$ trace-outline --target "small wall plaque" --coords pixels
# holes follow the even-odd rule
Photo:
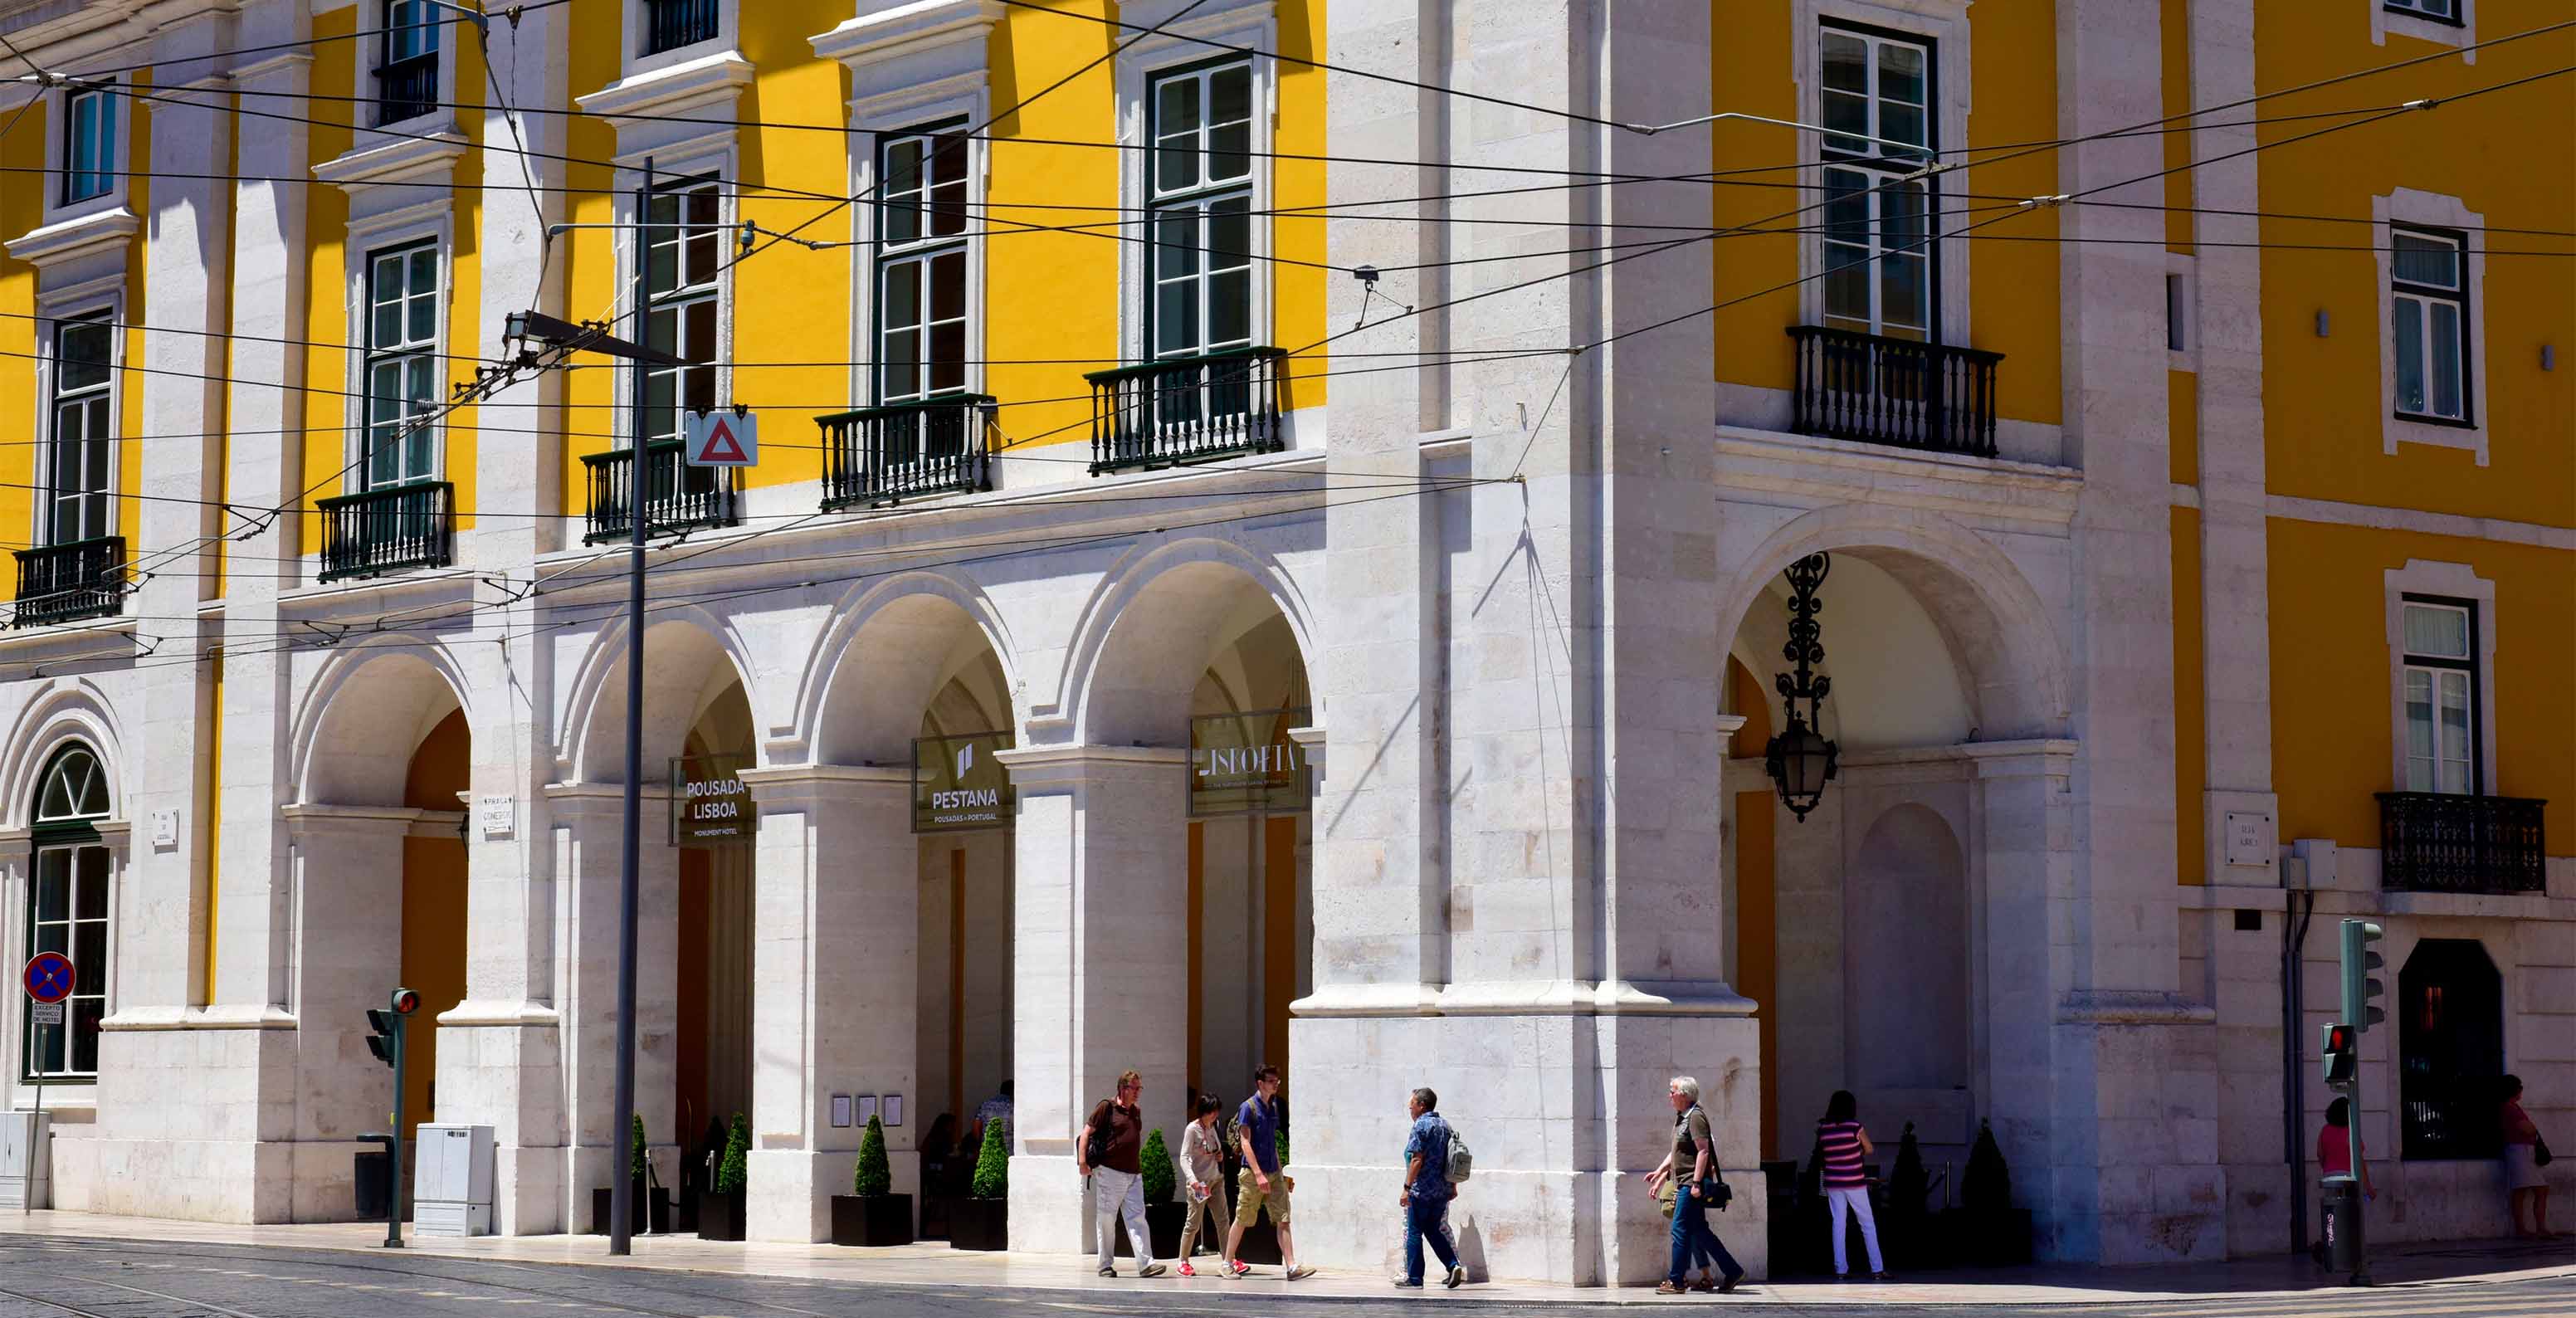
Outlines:
[[[173,849],[178,845],[178,815],[176,810],[160,810],[154,812],[151,819],[151,839],[153,847],[160,850]]]
[[[836,1128],[845,1128],[853,1125],[854,1100],[850,1094],[833,1094],[830,1100],[830,1125]]]
[[[487,838],[508,838],[515,832],[515,797],[507,795],[486,795],[478,798],[477,813],[481,834]]]
[[[890,1127],[903,1125],[903,1097],[898,1094],[883,1095],[880,1100],[882,1120],[885,1125]]]
[[[2225,851],[2227,864],[2269,869],[2274,866],[2273,820],[2269,814],[2256,812],[2228,812],[2225,816]]]

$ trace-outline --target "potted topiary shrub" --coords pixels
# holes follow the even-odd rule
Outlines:
[[[650,1161],[646,1133],[639,1114],[631,1122],[628,1161],[630,1234],[665,1233],[671,1229],[671,1203],[668,1188],[659,1186]],[[595,1187],[593,1191],[592,1234],[609,1235],[613,1209],[612,1188]]]
[[[702,1198],[699,1215],[699,1237],[705,1240],[744,1241],[744,1207],[747,1182],[747,1159],[750,1143],[747,1119],[736,1112],[729,1128],[724,1148],[715,1170],[711,1192]]]
[[[2012,1207],[2009,1171],[1988,1123],[1983,1121],[1961,1178],[1959,1224],[1952,1238],[1963,1246],[1971,1263],[1986,1266],[2018,1266],[2030,1263],[2032,1252],[2033,1214],[2029,1209]]]
[[[854,1246],[883,1246],[911,1244],[914,1240],[912,1195],[891,1192],[891,1175],[881,1120],[872,1114],[862,1137],[854,1174],[852,1195],[831,1197],[832,1244]]]
[[[1010,1145],[1008,1118],[996,1118],[986,1128],[970,1185],[970,1196],[950,1205],[950,1242],[954,1249],[998,1252],[1008,1247],[1008,1157]]]
[[[1881,1234],[1889,1261],[1896,1267],[1917,1268],[1936,1262],[1941,1256],[1932,1252],[1927,1201],[1931,1186],[1913,1125],[1909,1120],[1903,1124],[1900,1144],[1886,1188]]]
[[[1181,1233],[1186,1222],[1187,1206],[1172,1199],[1177,1183],[1177,1172],[1161,1130],[1150,1131],[1140,1152],[1141,1187],[1154,1258],[1177,1258]],[[1123,1217],[1116,1224],[1117,1248],[1128,1249],[1130,1244]]]

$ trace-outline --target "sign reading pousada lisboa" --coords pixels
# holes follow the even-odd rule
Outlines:
[[[1196,717],[1191,720],[1191,758],[1187,813],[1195,817],[1251,813],[1295,813],[1309,810],[1312,784],[1307,752],[1287,734],[1310,721],[1310,707],[1296,707]]]
[[[751,757],[738,755],[674,756],[671,762],[672,806],[672,846],[705,848],[750,845],[755,839],[758,815],[748,787],[740,778],[740,772],[752,765]]]
[[[981,830],[1008,827],[1015,812],[1016,797],[998,753],[1015,745],[1010,731],[990,731],[947,736],[918,738],[914,743],[913,788],[913,828],[916,833]]]

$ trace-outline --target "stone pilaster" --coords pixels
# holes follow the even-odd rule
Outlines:
[[[615,784],[565,784],[547,789],[563,943],[571,955],[558,969],[555,1004],[560,1016],[564,1127],[561,1139],[562,1224],[575,1231],[589,1229],[590,1194],[624,1169],[627,1137],[614,1129],[614,1086],[622,849],[622,788]],[[644,794],[639,874],[635,1107],[654,1143],[673,1130],[677,1021],[676,993],[678,880],[677,851],[666,844],[667,790],[649,786]]]

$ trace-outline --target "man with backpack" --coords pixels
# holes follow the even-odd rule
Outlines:
[[[1140,1074],[1130,1069],[1120,1075],[1115,1096],[1099,1102],[1076,1141],[1077,1171],[1094,1181],[1099,1276],[1114,1278],[1116,1224],[1123,1215],[1140,1278],[1162,1276],[1166,1267],[1153,1259],[1141,1185],[1142,1114],[1138,1106],[1142,1087]]]
[[[1405,1210],[1405,1277],[1394,1283],[1400,1288],[1421,1288],[1424,1283],[1423,1249],[1426,1239],[1445,1269],[1445,1286],[1455,1289],[1467,1279],[1452,1242],[1445,1217],[1457,1183],[1466,1180],[1472,1168],[1464,1141],[1436,1110],[1437,1093],[1426,1087],[1413,1090],[1407,1105],[1413,1121],[1405,1152],[1407,1163],[1406,1182],[1399,1201]]]

